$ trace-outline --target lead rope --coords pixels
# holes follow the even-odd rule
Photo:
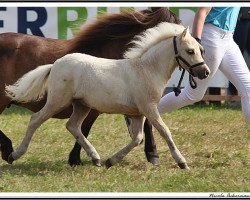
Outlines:
[[[180,79],[178,83],[177,87],[174,87],[173,90],[175,94],[175,96],[179,96],[179,94],[181,93],[181,89],[180,85],[181,87],[181,83],[183,79],[185,73],[185,69],[183,69],[182,72]],[[181,68],[179,68],[180,70],[181,72]]]
[[[173,90],[175,94],[175,96],[179,96],[179,95],[181,92],[181,83],[183,79],[185,73],[185,69],[183,69],[182,72],[180,79],[178,83],[177,87],[174,87]],[[189,75],[189,83],[192,89],[193,89],[197,88],[197,84],[192,75],[190,73]],[[181,67],[180,70],[181,72]]]
[[[189,82],[192,89],[193,89],[197,88],[197,84],[192,75],[190,73],[189,75]]]

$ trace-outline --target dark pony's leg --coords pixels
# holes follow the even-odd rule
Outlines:
[[[91,110],[90,112],[82,124],[81,128],[83,135],[87,138],[89,134],[91,128],[93,124],[96,120],[97,118],[100,114],[99,112],[95,110]],[[80,158],[81,146],[76,142],[74,146],[69,155],[69,157],[68,162],[70,166],[73,166],[82,164],[82,162]]]
[[[153,135],[152,129],[152,125],[147,118],[144,124],[145,142],[145,147],[144,149],[148,162],[150,162],[155,165],[158,165],[159,163],[159,158],[156,147],[155,141]]]
[[[0,129],[0,148],[1,156],[3,160],[8,161],[8,158],[10,154],[14,151],[12,144],[12,142]],[[0,113],[2,113],[7,106],[8,106],[9,102],[4,95],[0,95],[0,98],[2,102],[0,102]],[[3,86],[6,84],[2,84]],[[2,92],[3,91],[1,87]]]
[[[8,161],[8,158],[10,154],[14,151],[12,144],[12,142],[0,129],[0,146],[1,156],[3,160]]]

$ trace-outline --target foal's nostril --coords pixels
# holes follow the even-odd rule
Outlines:
[[[210,72],[207,70],[205,72],[205,77],[208,77]]]

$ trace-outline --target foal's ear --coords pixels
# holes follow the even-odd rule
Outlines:
[[[189,27],[186,27],[182,33],[182,34],[181,38],[185,40],[189,32]]]

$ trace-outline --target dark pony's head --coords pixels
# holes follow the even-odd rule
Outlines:
[[[130,12],[124,12],[120,14],[106,14],[100,15],[96,21],[92,23],[86,24],[82,30],[71,40],[66,48],[68,53],[79,52],[101,57],[112,58],[117,59],[121,58],[125,50],[130,46],[129,42],[131,41],[134,36],[149,28],[156,26],[158,23],[163,22],[180,23],[180,20],[176,16],[176,15],[166,8],[156,8],[156,7],[149,10],[138,11]]]

